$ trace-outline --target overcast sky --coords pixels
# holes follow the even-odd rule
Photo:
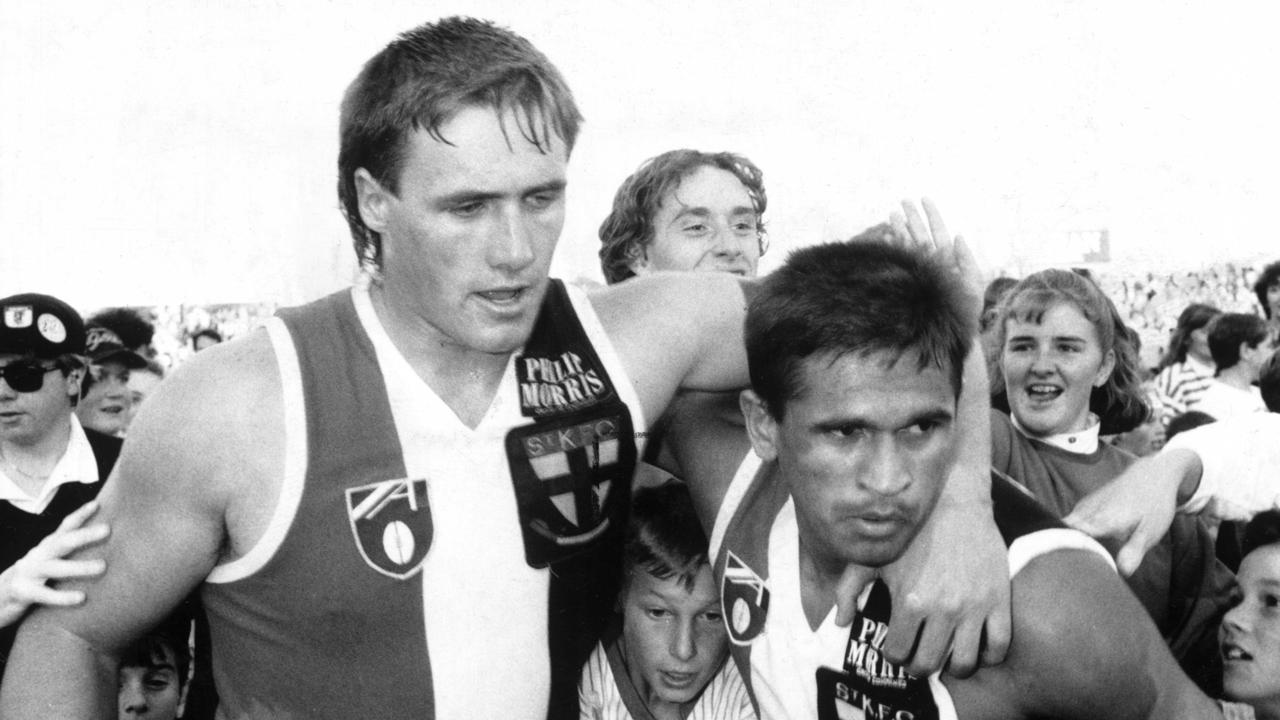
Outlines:
[[[902,197],[927,195],[938,201],[950,226],[971,239],[991,267],[1017,271],[1077,259],[1080,233],[1108,228],[1117,259],[1140,267],[1280,256],[1276,230],[1280,113],[1275,12],[1270,3],[1012,2],[547,2],[528,0],[441,2],[278,0],[274,2],[0,2],[0,293],[50,291],[85,309],[111,304],[306,300],[350,281],[352,252],[334,194],[337,108],[342,91],[364,61],[404,28],[452,13],[495,19],[533,40],[563,71],[587,119],[571,164],[567,224],[552,272],[566,278],[598,278],[595,231],[619,182],[645,158],[675,147],[741,151],[765,170],[773,247],[763,266],[767,271],[792,247],[851,234],[883,218]]]

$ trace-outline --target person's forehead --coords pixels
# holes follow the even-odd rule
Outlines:
[[[815,354],[801,361],[797,400],[805,403],[814,414],[835,419],[842,417],[861,419],[877,425],[892,426],[922,415],[953,410],[955,399],[950,373],[930,361],[921,368],[918,352],[913,350],[897,353],[883,350],[869,353],[852,352]]]
[[[531,122],[540,123],[540,119],[517,116],[515,111],[502,111],[488,106],[464,106],[443,123],[435,134],[424,128],[412,130],[405,137],[405,166],[401,173],[408,173],[417,164],[434,171],[434,177],[482,183],[486,180],[507,179],[502,170],[513,170],[513,158],[535,159],[541,171],[557,168],[563,173],[568,161],[567,147],[563,139],[550,127],[535,126],[545,139],[542,149],[524,135],[529,132]]]
[[[627,589],[628,596],[637,597],[660,597],[673,603],[697,605],[703,605],[719,599],[709,565],[704,563],[699,569],[692,588],[687,587],[676,574],[666,578],[658,578],[642,568],[636,568]]]
[[[713,209],[712,206],[728,205],[733,211],[753,212],[751,198],[748,188],[732,172],[713,165],[701,165],[686,174],[664,192],[660,205],[661,212],[676,213],[698,209]]]

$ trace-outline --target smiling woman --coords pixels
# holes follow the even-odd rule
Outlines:
[[[1037,499],[1061,516],[1069,512],[1080,498],[1119,475],[1137,459],[1132,454],[1100,440],[1100,435],[1130,431],[1147,417],[1148,409],[1138,379],[1138,357],[1113,303],[1092,280],[1071,271],[1054,269],[1036,273],[1018,282],[1002,304],[998,321],[999,365],[1004,382],[995,404],[1006,397],[1011,415],[992,411],[992,465],[1026,486]],[[1231,574],[1215,559],[1209,532],[1193,518],[1182,517],[1127,581],[1188,673],[1208,691],[1215,687],[1219,674],[1213,662],[1213,635],[1216,619],[1224,607]]]

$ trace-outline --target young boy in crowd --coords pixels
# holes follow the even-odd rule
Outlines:
[[[707,539],[698,522],[688,490],[684,483],[670,482],[662,486],[640,489],[634,497],[623,558],[623,584],[618,603],[620,615],[584,666],[579,688],[581,719],[585,720],[696,720],[756,718],[740,674],[732,664],[726,664],[729,642],[707,552]]]
[[[153,632],[134,642],[124,653],[118,671],[119,692],[118,697],[119,720],[174,720],[179,717],[184,698],[190,655],[186,640],[173,633]]]

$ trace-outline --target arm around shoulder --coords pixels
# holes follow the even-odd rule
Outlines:
[[[745,281],[720,273],[655,273],[591,292],[590,300],[640,397],[646,417],[657,418],[678,389],[717,391],[741,388],[748,384],[746,358],[742,335],[746,308]]]

